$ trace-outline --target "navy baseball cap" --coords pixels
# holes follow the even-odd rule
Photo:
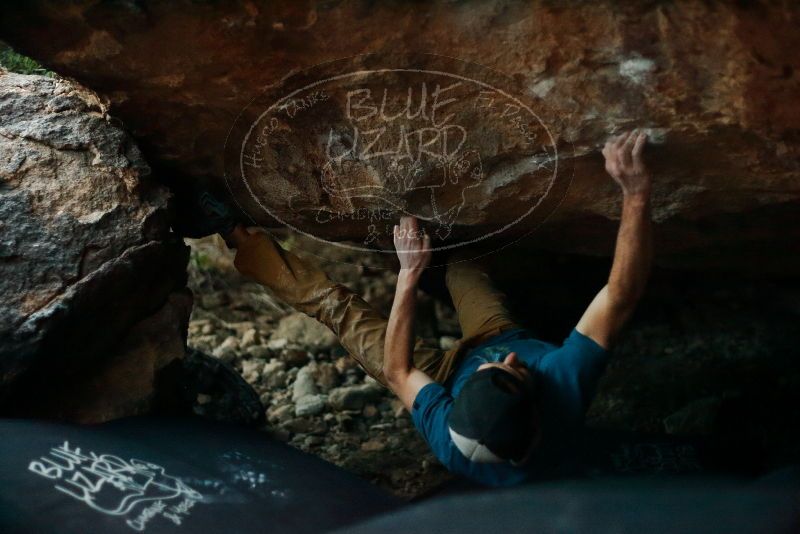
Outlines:
[[[471,461],[482,463],[516,462],[522,460],[530,450],[538,431],[534,400],[534,386],[502,369],[494,367],[477,371],[469,377],[455,400],[448,419],[449,433],[459,451]]]

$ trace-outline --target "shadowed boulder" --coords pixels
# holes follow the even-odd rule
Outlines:
[[[188,248],[170,232],[167,210],[169,192],[149,178],[150,170],[130,137],[108,120],[105,107],[93,92],[62,79],[0,72],[0,293],[0,392],[6,413],[24,409],[93,422],[144,410],[153,391],[155,373],[168,362],[182,356],[191,298],[184,290]],[[92,396],[92,410],[75,400]],[[135,325],[139,335],[129,335]],[[122,366],[116,369],[108,362],[116,362]]]

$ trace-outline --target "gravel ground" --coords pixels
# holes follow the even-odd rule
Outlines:
[[[196,298],[189,329],[189,345],[232,365],[257,392],[266,410],[266,431],[278,439],[354,472],[402,497],[411,498],[428,492],[450,477],[429,451],[400,402],[391,393],[365,374],[338,343],[333,333],[316,321],[291,309],[271,296],[268,290],[241,277],[232,266],[232,255],[217,237],[191,241],[190,286]],[[363,257],[356,264],[341,248],[324,249],[327,262],[316,258],[334,280],[350,287],[388,316],[396,274],[377,266],[377,258]],[[432,343],[448,343],[459,334],[454,311],[421,295],[418,332]],[[198,409],[202,414],[202,404],[209,399],[199,398]],[[315,245],[303,242],[304,250]],[[283,243],[291,249],[296,242]]]

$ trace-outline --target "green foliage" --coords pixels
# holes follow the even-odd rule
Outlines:
[[[289,251],[295,251],[299,245],[298,240],[293,233],[289,233],[280,243],[283,248]]]
[[[210,271],[213,267],[211,260],[206,254],[192,247],[190,258],[192,262],[194,267],[199,271]]]
[[[3,43],[0,43],[0,66],[12,72],[24,74],[36,74],[48,76],[52,76],[53,72],[46,69],[37,62],[29,57],[19,54]]]

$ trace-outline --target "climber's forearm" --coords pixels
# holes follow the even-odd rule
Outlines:
[[[399,275],[392,309],[387,327],[384,350],[384,376],[389,387],[399,398],[407,410],[411,411],[413,403],[421,388],[434,381],[426,374],[413,366],[413,352],[414,344],[413,325],[415,313],[417,284],[420,271],[410,271],[403,268]]]
[[[650,200],[650,190],[624,196],[622,213],[613,263],[608,282],[608,295],[611,305],[622,310],[629,310],[634,307],[643,294],[649,274],[653,252]]]
[[[413,326],[415,312],[418,275],[406,270],[401,270],[399,274],[393,303],[388,323],[384,348],[384,372],[387,382],[391,383],[403,379],[410,371],[412,366]]]
[[[595,297],[576,326],[579,332],[589,337],[605,348],[610,348],[616,338],[632,314],[644,291],[649,272],[652,255],[652,233],[650,219],[650,203],[648,194],[643,196],[635,195],[626,195],[623,204],[623,212],[617,239],[615,254],[608,282]]]

